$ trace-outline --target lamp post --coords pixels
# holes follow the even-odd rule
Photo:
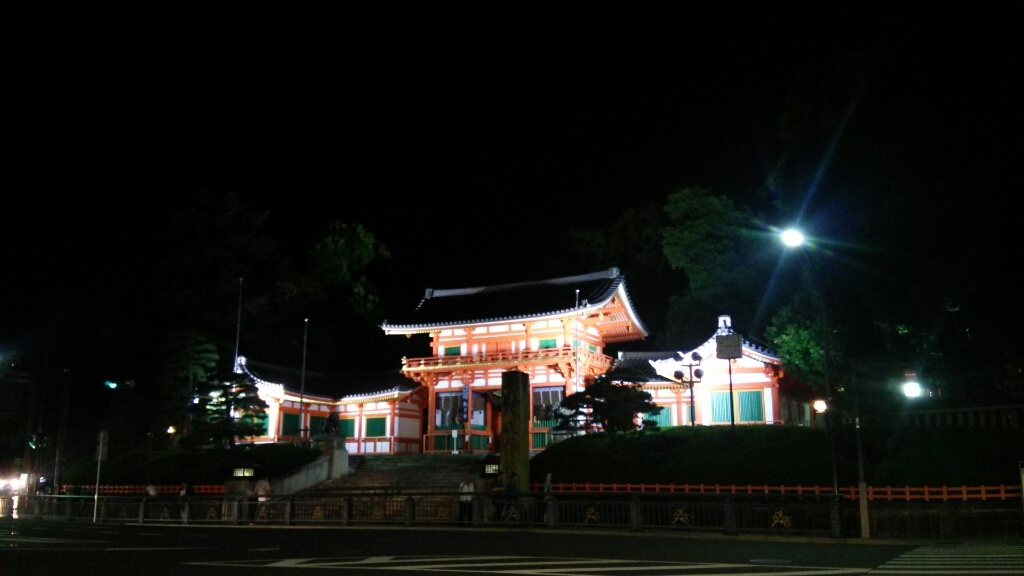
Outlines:
[[[826,408],[832,408],[834,404],[833,391],[830,377],[829,360],[830,351],[827,315],[827,309],[822,287],[817,276],[817,271],[808,259],[806,260],[808,273],[812,284],[816,287],[821,310],[822,348],[823,358],[823,375],[826,394]],[[824,409],[818,411],[823,413],[827,433],[830,445],[832,464],[833,494],[838,495],[838,487],[833,419],[828,410]],[[780,238],[784,245],[793,249],[802,247],[807,243],[803,234],[798,229],[790,228],[780,232]]]
[[[690,411],[689,418],[691,427],[695,427],[695,412],[694,389],[694,384],[703,378],[704,373],[702,369],[695,367],[700,365],[702,358],[695,350],[691,355],[691,360],[695,363],[691,364],[682,364],[681,367],[687,369],[686,374],[681,370],[675,371],[673,375],[678,382],[688,384],[690,395]]]

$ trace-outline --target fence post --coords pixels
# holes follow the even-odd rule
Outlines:
[[[292,524],[292,514],[293,500],[289,499],[284,502],[284,523],[287,527]]]
[[[833,496],[829,500],[830,533],[830,537],[837,539],[842,538],[840,507],[838,497]]]
[[[233,524],[239,524],[239,499],[236,498],[231,501],[231,520]]]
[[[640,509],[638,499],[635,497],[631,499],[629,506],[630,530],[636,532],[640,531],[641,527]]]
[[[187,525],[189,521],[189,509],[190,503],[187,498],[184,502],[182,512],[182,524]]]
[[[548,495],[545,500],[545,519],[547,528],[553,529],[556,527],[555,508],[555,501],[552,496]]]
[[[139,506],[137,523],[141,525],[144,523],[145,512],[146,500],[144,499],[140,502]]]
[[[737,533],[736,525],[735,506],[733,498],[731,496],[724,499],[724,517],[723,515],[724,522],[724,534],[729,535],[736,535]]]
[[[482,522],[482,509],[480,499],[479,497],[475,497],[471,503],[471,522],[472,526],[480,526]]]
[[[352,515],[353,507],[353,501],[352,497],[345,497],[343,500],[342,511],[342,515],[341,522],[343,526],[351,526]]]
[[[70,521],[72,517],[72,512],[74,499],[70,498],[65,502],[67,503],[66,508],[66,517],[65,515],[66,520]]]
[[[404,525],[407,527],[411,527],[415,518],[415,501],[412,496],[408,496],[405,500],[404,513]]]

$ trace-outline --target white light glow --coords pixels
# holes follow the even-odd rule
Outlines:
[[[915,381],[907,382],[903,385],[903,392],[905,396],[909,398],[913,398],[920,397],[923,391],[921,385]]]
[[[780,234],[780,238],[785,245],[791,247],[801,246],[804,242],[804,236],[800,231],[791,228],[784,231]]]
[[[821,400],[814,401],[812,406],[817,413],[824,413],[827,409],[827,404],[825,400]]]

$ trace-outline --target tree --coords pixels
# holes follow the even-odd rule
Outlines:
[[[664,208],[670,223],[662,228],[662,249],[670,266],[685,273],[687,284],[671,300],[663,346],[679,346],[681,342],[695,342],[705,339],[708,326],[714,326],[716,316],[727,312],[736,317],[755,318],[762,296],[768,262],[764,248],[765,237],[754,224],[759,220],[749,210],[737,208],[729,197],[714,194],[710,189],[696,186],[678,188],[668,197]]]
[[[265,434],[268,404],[259,397],[257,386],[250,377],[238,374],[232,374],[206,383],[198,388],[192,404],[193,412],[193,429],[186,442],[190,445],[234,445],[235,440]]]
[[[821,392],[825,392],[825,358],[821,318],[819,314],[813,312],[807,298],[798,294],[773,317],[770,325],[765,332],[765,336],[779,354],[786,372],[814,390]]]
[[[160,400],[165,402],[166,417],[187,435],[191,432],[190,403],[195,398],[198,388],[206,386],[216,373],[219,357],[216,348],[208,338],[192,331],[181,331],[174,334],[165,350],[167,356],[163,388]],[[162,430],[165,422],[156,422],[156,430]]]
[[[569,395],[561,401],[557,416],[559,429],[577,429],[582,421],[583,428],[588,432],[593,428],[598,427],[613,437],[621,432],[637,430],[637,414],[658,414],[662,408],[652,403],[652,396],[641,387],[648,379],[643,373],[632,370],[612,370],[598,377],[582,391]]]

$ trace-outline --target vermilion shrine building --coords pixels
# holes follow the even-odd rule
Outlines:
[[[648,333],[631,304],[624,279],[616,267],[598,273],[507,285],[441,290],[427,289],[417,308],[395,321],[385,321],[381,327],[387,335],[429,335],[429,348],[423,357],[403,358],[401,370],[331,384],[326,376],[307,372],[304,393],[300,393],[299,372],[241,359],[235,369],[255,379],[262,397],[270,404],[268,432],[255,442],[298,440],[303,427],[315,435],[333,410],[338,413],[341,434],[350,453],[383,453],[394,454],[457,450],[477,452],[499,452],[501,373],[516,369],[529,375],[532,391],[531,447],[540,451],[550,442],[556,405],[567,395],[583,389],[591,380],[616,366],[645,371],[650,381],[643,386],[663,409],[656,419],[661,426],[730,424],[730,405],[737,424],[810,423],[810,405],[780,395],[781,362],[775,354],[744,340],[741,359],[717,360],[715,336],[732,332],[729,316],[720,317],[717,332],[693,351],[620,353],[616,359],[605,354],[606,345],[643,339]],[[692,352],[702,356],[703,377],[690,384]],[[307,405],[305,422],[299,421],[299,402]],[[733,394],[729,394],[730,364]]]

